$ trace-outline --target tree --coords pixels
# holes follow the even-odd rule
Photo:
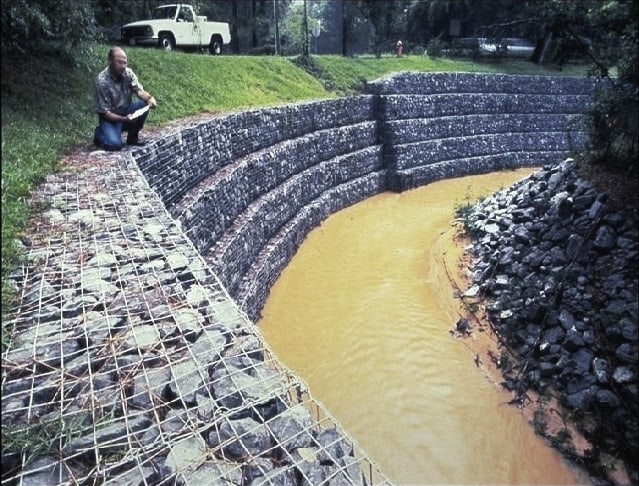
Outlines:
[[[361,6],[366,17],[371,23],[373,27],[373,52],[376,57],[380,57],[385,50],[394,46],[397,39],[401,38],[406,29],[404,12],[410,3],[400,0],[383,0],[379,1],[367,0],[363,0]]]
[[[89,0],[79,0],[72,2],[61,2],[57,0],[30,0],[29,2],[23,1],[5,2],[2,9],[2,58],[44,55],[60,58],[80,64],[86,53],[97,36],[97,25],[94,18],[93,2]]]

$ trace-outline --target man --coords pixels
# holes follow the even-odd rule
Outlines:
[[[107,68],[100,72],[95,81],[95,110],[99,117],[99,123],[94,132],[94,145],[104,147],[105,150],[116,151],[122,149],[121,132],[127,132],[127,145],[142,145],[138,135],[148,115],[148,110],[138,116],[132,115],[138,110],[146,107],[155,108],[157,103],[154,97],[143,89],[136,75],[127,65],[127,56],[123,49],[113,46],[109,51]],[[137,95],[138,100],[132,101],[132,93]]]

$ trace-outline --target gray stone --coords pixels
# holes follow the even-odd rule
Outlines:
[[[114,267],[117,263],[117,258],[112,253],[105,251],[101,251],[87,261],[87,266],[104,267]]]
[[[86,309],[93,309],[99,301],[96,295],[87,294],[75,297],[75,295],[71,295],[66,298],[60,298],[64,302],[61,309],[63,318],[67,319],[75,317],[85,312],[92,312]]]
[[[249,486],[270,486],[276,484],[279,486],[298,486],[296,471],[294,467],[290,466],[286,467],[282,467],[276,468],[270,471],[263,476],[258,477],[251,482]]]
[[[605,250],[609,250],[615,247],[616,243],[616,234],[614,230],[608,226],[604,225],[597,230],[596,236],[594,240],[594,247],[600,249]]]
[[[23,477],[20,484],[23,486],[57,486],[71,480],[68,470],[64,467],[60,467],[60,461],[54,457],[44,456],[37,459],[29,466],[25,469]]]
[[[621,361],[627,363],[633,364],[637,364],[639,358],[638,353],[637,344],[623,343],[615,351],[615,356]]]
[[[575,409],[585,411],[589,410],[595,399],[598,389],[594,384],[592,386],[574,393],[569,393],[566,397],[566,401],[567,405]]]
[[[151,484],[155,472],[153,468],[149,466],[147,467],[141,466],[143,467],[134,467],[112,478],[113,484],[117,484],[119,486],[139,486],[145,484]]]
[[[165,465],[171,474],[178,474],[184,478],[191,477],[198,467],[205,463],[207,456],[207,445],[200,435],[194,435],[169,445],[170,449],[165,460]]]
[[[197,357],[202,366],[207,366],[208,364],[220,359],[227,345],[227,335],[225,335],[222,329],[211,327],[207,327],[203,332],[196,342],[190,345],[190,350],[193,355]]]
[[[601,358],[595,357],[592,362],[593,372],[598,382],[603,384],[608,382],[610,378],[610,370],[609,365],[607,360]]]
[[[616,394],[609,390],[602,389],[597,392],[596,396],[596,400],[599,405],[604,407],[608,409],[615,409],[620,405],[620,401]]]
[[[293,408],[290,408],[284,411],[279,415],[273,418],[268,424],[278,444],[280,444],[288,450],[292,450],[298,448],[303,448],[312,446],[314,442],[314,438],[312,431],[314,420],[309,411],[305,406],[299,405]]]
[[[187,293],[186,298],[187,303],[193,308],[197,308],[202,306],[206,306],[210,300],[213,300],[211,293],[207,288],[200,285],[193,285]]]
[[[165,225],[158,223],[147,223],[142,229],[143,233],[151,238],[151,240],[162,242],[161,238],[164,233],[165,235]]]
[[[218,408],[214,399],[210,395],[206,393],[202,393],[198,392],[195,397],[195,399],[197,406],[197,414],[200,419],[204,422],[209,422],[213,418],[215,413]]]
[[[219,484],[220,486],[229,485],[239,485],[243,483],[242,466],[236,463],[230,462],[224,462],[212,459],[208,459],[195,470],[191,468],[180,473],[181,479],[185,485],[197,486],[200,485],[213,485]]]
[[[136,349],[145,350],[160,346],[161,341],[161,337],[156,327],[152,325],[141,324],[135,325],[126,332],[123,338],[126,342],[127,349]]]
[[[179,436],[184,435],[184,432],[190,430],[194,430],[196,427],[189,412],[184,409],[170,409],[166,415],[160,426],[162,433],[167,436]]]
[[[186,268],[189,264],[189,259],[184,255],[180,253],[172,253],[167,256],[167,262],[170,268],[174,271],[178,271]]]
[[[89,435],[79,437],[71,439],[65,446],[65,452],[72,454],[83,452],[94,451],[95,447],[104,452],[124,451],[129,450],[131,437],[134,433],[138,433],[141,438],[144,431],[151,423],[149,419],[143,415],[137,415],[131,415],[125,418],[119,418],[98,426],[87,431]]]
[[[28,291],[26,292],[25,299],[28,302],[32,304],[40,301],[41,300],[46,300],[50,296],[55,294],[55,289],[46,279],[42,278],[41,280]]]
[[[208,439],[208,444],[212,447],[217,447],[222,446],[225,453],[234,459],[241,459],[250,456],[255,456],[271,448],[273,444],[268,428],[263,424],[261,424],[249,418],[224,421],[219,427],[215,427],[209,434]]]
[[[575,324],[575,319],[571,312],[564,309],[563,308],[560,312],[558,319],[562,326],[566,331],[570,331],[570,330]]]
[[[162,397],[170,381],[171,373],[169,369],[164,366],[159,368],[143,368],[134,378],[132,395],[129,400],[131,405],[142,410],[153,410],[162,404]]]
[[[106,214],[104,211],[95,209],[82,209],[68,214],[68,222],[75,222],[79,223],[83,227],[93,227],[97,221],[105,219]]]
[[[562,342],[566,335],[566,332],[562,328],[558,326],[554,326],[546,330],[544,334],[543,340],[551,344],[554,344]]]
[[[245,403],[265,404],[275,398],[286,395],[288,389],[277,371],[267,368],[262,362],[255,362],[253,367],[244,369],[231,366],[220,368],[214,371],[211,377],[211,384],[214,395],[219,404],[230,409],[236,408]]]
[[[169,388],[172,396],[180,399],[189,404],[195,404],[195,393],[205,390],[204,380],[206,371],[199,362],[189,357],[188,359],[172,365],[170,369],[172,378],[169,384]]]
[[[633,371],[629,368],[625,366],[622,366],[615,368],[612,379],[617,383],[620,384],[626,384],[632,382],[635,378]]]
[[[585,348],[581,348],[572,355],[572,359],[580,373],[586,373],[590,370],[594,355],[592,351]]]
[[[175,309],[173,316],[175,320],[176,326],[180,333],[184,335],[199,335],[202,331],[204,323],[204,318],[197,310],[189,308]]]
[[[320,447],[318,454],[318,461],[325,463],[337,463],[338,460],[344,457],[353,455],[353,444],[335,429],[333,428],[322,430],[318,435],[317,440]]]

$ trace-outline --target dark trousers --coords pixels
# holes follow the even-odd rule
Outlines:
[[[99,117],[99,123],[94,132],[94,142],[102,146],[105,150],[116,151],[122,149],[121,132],[127,132],[127,143],[137,142],[139,130],[141,130],[148,115],[148,111],[144,114],[130,122],[111,122],[101,115]],[[130,104],[127,108],[117,114],[125,116],[147,105],[143,100],[138,99]]]

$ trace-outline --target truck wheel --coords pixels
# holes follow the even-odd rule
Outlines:
[[[161,34],[159,37],[159,47],[167,51],[172,51],[175,47],[175,45],[173,39],[170,34]]]
[[[209,53],[212,55],[220,55],[222,51],[222,40],[218,37],[213,37],[209,45]]]

